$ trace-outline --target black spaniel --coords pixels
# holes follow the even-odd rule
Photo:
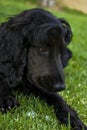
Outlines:
[[[28,94],[28,95],[32,93],[36,95],[34,96],[39,96],[46,101],[48,105],[53,105],[55,112],[57,117],[60,122],[66,125],[68,125],[68,116],[70,113],[70,119],[71,129],[76,130],[83,130],[81,129],[87,130],[87,128],[82,122],[77,115],[75,111],[70,108],[62,98],[56,93],[62,91],[65,87],[64,71],[63,69],[67,66],[68,60],[72,57],[72,53],[71,52],[67,47],[67,46],[70,42],[72,38],[72,33],[71,28],[68,22],[63,19],[59,18],[56,17],[49,12],[41,9],[30,9],[32,10],[27,10],[19,14],[12,17],[7,21],[1,24],[0,29],[0,109],[3,113],[12,108],[19,106],[19,105],[12,93],[12,90],[17,89],[21,90],[23,93]]]

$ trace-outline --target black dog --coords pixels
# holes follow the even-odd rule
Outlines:
[[[70,113],[70,121],[71,127],[75,130],[82,130],[83,127],[86,130],[87,130],[87,128],[82,122],[77,115],[75,111],[70,108],[57,93],[65,88],[65,86],[63,68],[66,67],[68,61],[71,57],[72,55],[71,51],[67,48],[67,46],[70,42],[72,38],[72,33],[70,25],[64,20],[60,18],[57,18],[50,13],[41,9],[33,9],[22,12],[21,14],[20,14],[10,18],[7,22],[1,24],[0,29],[0,110],[5,113],[7,109],[11,109],[13,107],[18,106],[18,104],[11,92],[14,88],[18,88],[19,89],[25,93],[29,93],[27,94],[33,93],[37,96],[39,96],[44,99],[45,99],[48,104],[49,105],[53,105],[56,115],[60,122],[66,125],[68,125],[68,116]]]

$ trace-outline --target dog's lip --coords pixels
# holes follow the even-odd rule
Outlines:
[[[65,88],[65,84],[57,83],[59,84],[55,84],[51,86],[41,87],[44,89],[48,92],[50,92],[50,93],[63,91]]]
[[[57,83],[53,85],[54,89],[58,91],[61,91],[65,89],[65,84],[59,83]]]
[[[56,83],[47,85],[45,84],[38,84],[36,85],[36,84],[33,80],[29,80],[29,82],[33,85],[35,85],[38,87],[36,88],[44,89],[46,91],[51,93],[52,91],[52,93],[55,92],[59,92],[64,90],[65,88],[65,84],[63,83],[58,83],[60,82]]]

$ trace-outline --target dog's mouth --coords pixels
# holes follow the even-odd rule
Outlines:
[[[58,78],[54,77],[55,78],[47,76],[46,78],[46,76],[42,77],[40,76],[37,78],[34,77],[34,80],[30,75],[28,80],[30,84],[31,83],[33,86],[37,86],[37,88],[44,89],[46,91],[51,93],[52,91],[52,93],[55,92],[59,92],[65,89],[65,85],[64,82],[57,81],[57,79]]]
[[[37,87],[41,88],[48,92],[53,92],[51,93],[55,92],[59,92],[65,89],[65,84],[57,81],[55,83],[54,80],[48,80],[44,78],[38,78],[35,84],[37,84]]]

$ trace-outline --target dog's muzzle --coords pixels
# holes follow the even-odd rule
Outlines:
[[[51,77],[40,77],[37,79],[37,83],[39,87],[44,89],[49,92],[57,92],[61,91],[65,89],[65,83],[59,81],[59,83],[55,78]]]

